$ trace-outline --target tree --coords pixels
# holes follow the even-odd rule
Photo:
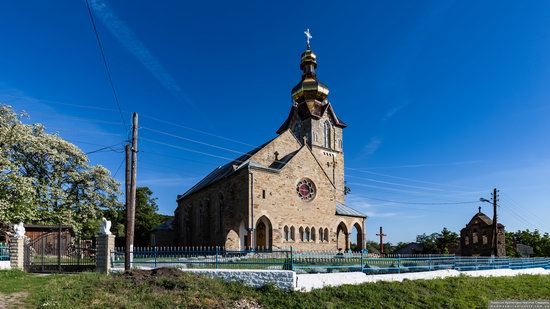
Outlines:
[[[445,226],[439,235],[439,236],[437,240],[437,244],[438,250],[440,254],[448,254],[449,252],[449,247],[454,246],[458,246],[459,244],[459,237],[457,233],[450,231],[449,231]]]
[[[344,195],[347,195],[351,193],[351,188],[347,185],[347,181],[344,181]]]
[[[27,115],[15,113],[10,106],[0,104],[0,231],[5,234],[9,232],[12,223],[18,222],[48,224],[69,224],[84,237],[91,237],[95,232],[104,211],[120,209],[121,205],[118,201],[119,185],[110,175],[110,171],[99,165],[90,165],[85,154],[76,146],[54,134],[46,133],[44,126],[40,124],[25,124],[20,120]]]
[[[172,217],[160,214],[158,214],[158,206],[156,202],[157,198],[153,198],[153,193],[151,189],[147,187],[136,187],[136,194],[135,224],[134,235],[134,244],[137,246],[144,246],[151,245],[150,240],[150,236],[154,228],[166,221],[172,219]],[[117,220],[116,229],[118,241],[122,246],[125,241],[125,221],[126,217],[125,210],[120,210],[116,216]]]
[[[435,254],[439,253],[438,247],[437,244],[437,240],[440,236],[440,234],[438,233],[433,233],[429,235],[425,234],[418,235],[416,241],[416,242],[421,244],[423,248],[423,253],[428,254]]]
[[[514,243],[524,244],[533,247],[533,256],[541,257],[545,256],[546,257],[550,256],[550,235],[547,233],[542,234],[537,230],[533,231],[527,230],[510,233],[506,233],[507,249],[507,255],[509,250],[513,253],[518,251],[513,247],[508,249],[508,242],[510,242],[514,247]]]
[[[441,233],[433,233],[429,235],[423,234],[417,236],[417,242],[423,246],[423,253],[428,254],[448,254],[450,246],[455,246],[459,245],[459,237],[457,233],[451,231],[444,227]]]

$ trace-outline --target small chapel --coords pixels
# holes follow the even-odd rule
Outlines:
[[[309,40],[312,36],[306,30],[307,40],[306,50],[301,55],[301,80],[291,91],[292,102],[288,116],[276,132],[277,136],[229,163],[217,168],[177,198],[173,230],[176,243],[182,246],[220,246],[230,250],[279,249],[292,247],[301,250],[350,250],[353,242],[355,249],[363,249],[365,245],[365,226],[367,216],[345,204],[343,130],[347,125],[336,114],[333,106],[328,98],[329,88],[317,78],[317,55],[312,51]]]

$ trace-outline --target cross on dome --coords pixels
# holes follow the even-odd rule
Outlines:
[[[307,49],[310,49],[310,40],[312,37],[312,36],[310,32],[309,28],[303,33],[306,35],[307,45]]]

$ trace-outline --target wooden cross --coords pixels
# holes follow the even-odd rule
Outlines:
[[[380,236],[380,253],[383,254],[384,252],[383,237],[388,235],[383,233],[383,229],[381,225],[380,227],[380,233],[375,235]]]

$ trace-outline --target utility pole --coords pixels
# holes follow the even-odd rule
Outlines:
[[[375,234],[380,237],[380,253],[383,254],[384,254],[384,250],[383,237],[388,235],[383,233],[383,228],[384,227],[380,226],[380,230],[379,234]]]
[[[125,270],[129,270],[131,266],[133,252],[134,234],[135,218],[136,196],[136,187],[137,165],[137,141],[138,115],[135,111],[133,114],[132,133],[131,160],[130,190],[130,194],[127,209],[126,236],[126,241]]]
[[[492,194],[491,192],[492,199],[490,200],[484,198],[480,198],[480,201],[483,202],[492,203],[493,207],[492,233],[491,245],[493,253],[493,254],[496,258],[498,255],[498,227],[497,216],[498,196],[498,192],[499,192],[495,187]]]
[[[125,163],[125,205],[126,209],[125,232],[125,271],[130,271],[131,262],[130,253],[131,255],[130,244],[131,246],[130,237],[130,231],[128,228],[130,220],[131,214],[130,204],[131,196],[130,190],[131,186],[130,187],[131,177],[131,148],[130,144],[126,144],[125,147],[126,162]]]
[[[497,247],[498,242],[497,231],[498,233],[497,220],[497,209],[498,195],[498,191],[495,187],[492,194],[493,212],[493,235],[492,239],[493,251],[494,256],[497,257],[498,255],[498,245]]]

